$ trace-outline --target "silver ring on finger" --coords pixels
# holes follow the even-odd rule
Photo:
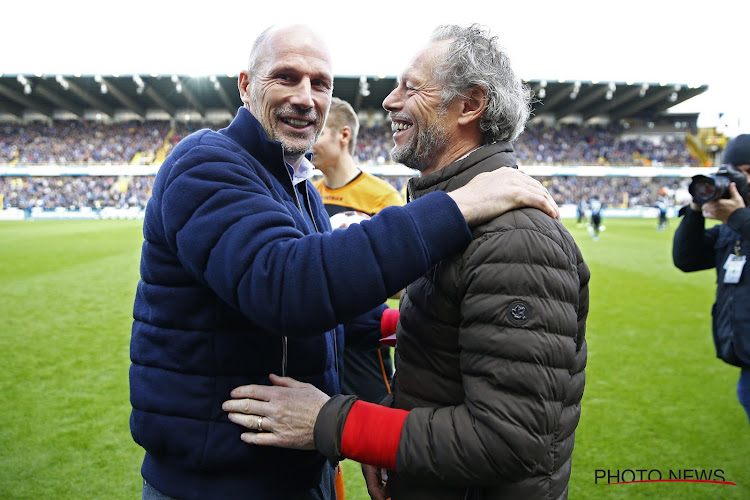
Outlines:
[[[262,426],[263,416],[259,416],[257,422],[257,431],[259,432],[263,432]]]

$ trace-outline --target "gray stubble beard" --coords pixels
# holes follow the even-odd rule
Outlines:
[[[433,166],[429,162],[439,155],[447,146],[445,139],[446,134],[443,126],[438,123],[434,123],[428,127],[420,130],[416,137],[412,138],[407,144],[400,148],[396,146],[391,150],[391,157],[393,161],[403,164],[410,168],[423,172]]]

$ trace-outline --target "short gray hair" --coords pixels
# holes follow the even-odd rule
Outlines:
[[[262,31],[258,36],[254,42],[249,57],[248,70],[254,79],[260,65],[266,61],[268,57],[268,53],[263,47],[269,36],[275,28],[274,26],[270,26]]]
[[[456,97],[465,96],[472,87],[478,86],[487,90],[487,107],[480,120],[480,128],[485,144],[497,141],[513,141],[521,134],[530,116],[532,92],[515,74],[512,68],[508,54],[500,47],[495,36],[490,33],[489,29],[478,24],[473,24],[467,28],[455,25],[442,25],[435,29],[431,38],[431,42],[450,41],[444,59],[434,67],[433,74],[443,87],[441,97],[442,105],[446,106]]]

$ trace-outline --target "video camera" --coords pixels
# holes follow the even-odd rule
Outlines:
[[[731,165],[722,165],[715,173],[708,175],[696,175],[692,177],[692,181],[688,188],[694,202],[700,205],[705,203],[723,198],[730,199],[729,187],[732,182],[735,182],[739,193],[747,205],[748,201],[748,183],[745,174],[741,172]]]

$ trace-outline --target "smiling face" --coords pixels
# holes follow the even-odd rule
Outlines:
[[[441,105],[441,87],[432,74],[431,69],[439,57],[444,54],[448,41],[431,43],[416,56],[400,78],[398,85],[384,100],[383,107],[389,112],[392,123],[394,146],[391,152],[392,159],[425,174],[433,171],[440,167],[443,156],[449,145],[452,123],[450,109],[444,109]]]
[[[323,41],[305,26],[296,26],[275,31],[269,34],[260,49],[257,62],[251,70],[243,71],[238,82],[241,97],[245,105],[259,121],[271,140],[280,141],[286,155],[293,158],[299,158],[312,147],[322,131],[331,101],[333,78],[330,57]]]

